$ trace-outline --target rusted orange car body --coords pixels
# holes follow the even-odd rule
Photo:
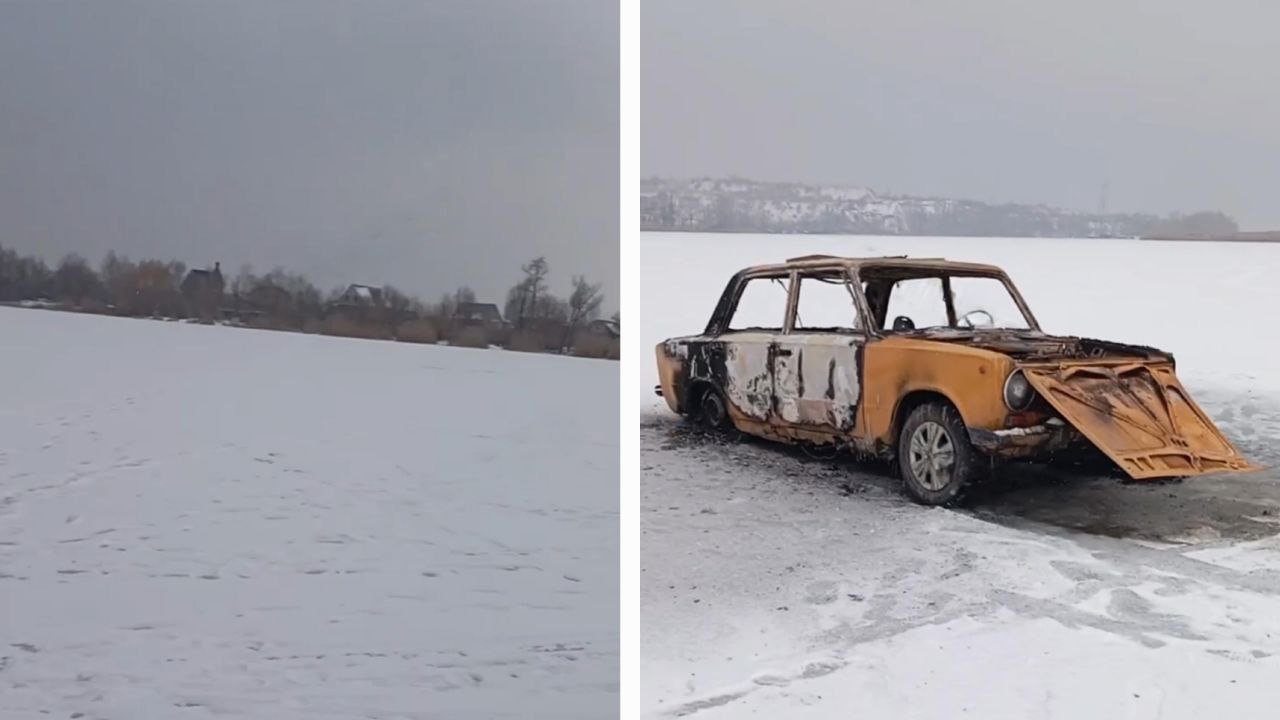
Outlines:
[[[959,414],[973,447],[991,458],[1037,458],[1091,442],[1132,478],[1142,479],[1255,469],[1188,395],[1176,376],[1173,356],[1153,348],[1043,333],[1020,293],[999,267],[934,259],[809,257],[739,271],[729,282],[703,334],[667,340],[656,347],[661,396],[675,413],[693,415],[708,391],[724,399],[729,422],[742,432],[779,441],[841,446],[890,458],[898,451],[902,422],[917,405],[928,402],[949,404]],[[984,279],[983,287],[1004,288],[1017,328],[984,327],[969,315],[958,317],[960,279]],[[936,284],[946,309],[935,325],[917,330],[909,317],[898,317],[891,328],[887,312],[900,285],[923,279]],[[735,327],[733,320],[746,284],[762,280],[779,286],[777,326]],[[841,297],[849,304],[846,326],[805,327],[797,316],[809,287],[823,289],[829,300]],[[832,295],[830,287],[843,287],[844,294]]]

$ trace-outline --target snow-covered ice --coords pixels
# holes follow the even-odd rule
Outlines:
[[[0,718],[501,718],[601,718],[617,714],[617,364],[601,361],[0,308]]]
[[[1280,301],[1280,246],[1090,240],[803,237],[648,233],[642,236],[642,369],[642,703],[645,717],[773,717],[1032,718],[1065,717],[1196,718],[1228,712],[1234,718],[1273,717],[1280,697],[1280,544],[1280,378],[1274,371],[1280,331],[1268,317]],[[951,510],[913,506],[879,465],[817,460],[766,442],[716,442],[686,429],[654,394],[653,346],[665,337],[701,331],[730,273],[744,266],[818,252],[846,255],[904,254],[992,262],[1007,268],[1046,330],[1155,345],[1175,353],[1183,381],[1248,457],[1270,468],[1262,473],[1202,478],[1169,484],[1132,484],[1038,468],[1011,470],[973,509]]]

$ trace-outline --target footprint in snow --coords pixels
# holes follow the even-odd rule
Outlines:
[[[826,605],[835,602],[838,596],[838,587],[835,582],[827,581],[818,581],[808,585],[804,596],[805,602],[814,605]]]
[[[805,679],[811,679],[824,676],[839,670],[843,665],[840,663],[828,661],[819,661],[806,664],[800,676]]]

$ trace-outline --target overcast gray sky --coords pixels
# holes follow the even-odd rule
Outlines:
[[[993,201],[1042,202],[1091,211],[1098,208],[1104,183],[1110,182],[1110,209],[1159,212],[1222,209],[1248,229],[1280,229],[1280,3],[1183,0],[1075,0],[1068,2],[913,0],[896,1],[643,0],[642,13],[642,172],[646,175],[690,176],[736,174],[756,179],[852,183],[904,194],[936,194]]]
[[[262,272],[277,264],[307,273],[325,289],[348,282],[390,283],[432,299],[464,282],[499,303],[525,260],[546,254],[555,291],[566,294],[571,275],[579,272],[605,284],[607,309],[618,307],[618,7],[608,0],[313,1],[309,0],[131,1],[0,0],[0,244],[55,259],[72,250],[97,261],[107,251],[179,259],[197,267],[219,260],[233,272],[246,261]]]

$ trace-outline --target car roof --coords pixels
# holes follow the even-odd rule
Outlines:
[[[929,258],[901,256],[861,257],[848,257],[828,255],[807,255],[790,258],[782,263],[749,267],[742,271],[751,273],[800,269],[843,268],[900,268],[906,270],[933,270],[962,272],[989,275],[1003,275],[1003,269],[993,265],[946,260],[945,258]]]

